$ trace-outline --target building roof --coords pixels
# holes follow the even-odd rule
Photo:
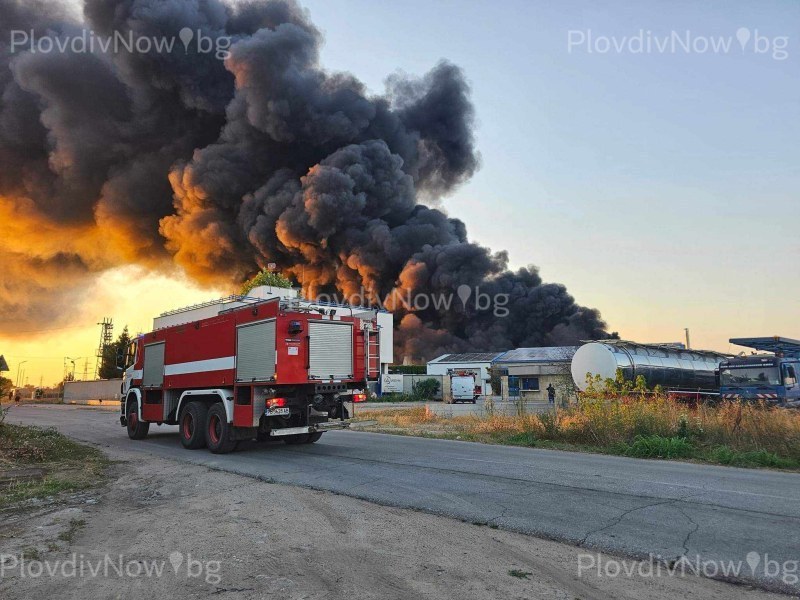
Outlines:
[[[474,352],[476,353],[444,354],[428,362],[428,364],[435,363],[466,363],[487,362],[491,362],[504,353],[501,352]]]
[[[577,346],[558,346],[556,347],[547,347],[519,348],[503,353],[496,358],[492,363],[525,363],[548,362],[569,362],[579,347]]]
[[[760,351],[766,351],[789,357],[800,357],[800,341],[788,338],[777,336],[771,337],[732,338],[728,342],[741,346],[753,348]]]

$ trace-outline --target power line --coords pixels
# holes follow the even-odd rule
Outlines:
[[[10,358],[7,357],[8,360],[16,361],[17,359],[46,360],[62,360],[64,356],[39,356],[17,355],[8,355]]]
[[[47,332],[56,331],[78,329],[88,329],[92,326],[88,325],[80,325],[78,326],[68,326],[57,328],[44,329],[34,330],[14,330],[13,333],[14,335],[22,333],[43,333]]]
[[[21,354],[10,354],[6,356],[6,360],[13,360],[15,363],[18,359],[23,358],[26,360],[64,360],[64,356],[28,356]],[[84,358],[82,355],[77,358]],[[12,356],[14,358],[8,358]]]

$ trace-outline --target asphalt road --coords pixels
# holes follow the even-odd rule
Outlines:
[[[150,455],[198,464],[259,479],[326,490],[390,506],[415,509],[568,542],[595,549],[640,557],[652,555],[667,561],[683,556],[707,575],[718,575],[725,564],[740,564],[739,578],[754,581],[771,589],[800,592],[800,585],[791,577],[792,562],[800,559],[800,475],[796,474],[500,446],[349,431],[328,431],[316,445],[290,447],[281,443],[249,444],[230,455],[213,455],[206,451],[185,451],[180,445],[175,427],[154,427],[145,441],[130,441],[114,412],[70,406],[27,405],[11,409],[8,422],[57,427],[64,434],[99,445],[133,452],[134,460],[147,461]]]

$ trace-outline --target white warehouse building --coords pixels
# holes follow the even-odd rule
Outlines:
[[[428,362],[426,373],[430,375],[446,375],[449,370],[470,371],[476,374],[476,384],[480,389],[479,394],[484,395],[491,394],[490,377],[490,371],[493,361],[503,354],[502,352],[488,352],[485,353],[444,354]]]

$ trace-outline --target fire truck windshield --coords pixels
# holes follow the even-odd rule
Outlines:
[[[135,363],[136,345],[137,345],[135,341],[133,341],[128,346],[125,358],[125,369],[129,368]]]
[[[720,382],[722,386],[731,387],[769,385],[780,385],[781,382],[778,368],[773,366],[752,366],[754,367],[734,368],[726,368],[721,371],[720,378]]]

